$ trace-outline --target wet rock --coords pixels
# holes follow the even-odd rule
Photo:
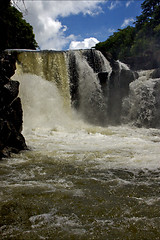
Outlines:
[[[130,83],[134,81],[136,79],[137,75],[132,71],[126,68],[128,67],[122,66],[119,64],[121,63],[115,62],[112,65],[113,69],[110,77],[109,84],[108,104],[108,110],[109,122],[114,125],[119,124],[121,123],[121,119],[122,103],[123,98],[125,98],[129,93],[129,87]]]
[[[15,72],[15,65],[16,61],[14,57],[10,55],[6,54],[2,54],[1,56],[0,54],[0,158],[10,156],[10,153],[14,152],[17,153],[21,150],[27,149],[27,148],[24,137],[21,133],[22,129],[22,110],[21,101],[19,97],[18,98],[19,88],[19,82],[10,80],[10,78]]]
[[[14,75],[16,68],[15,59],[12,55],[8,55],[8,54],[3,53],[1,54],[0,55],[0,85],[4,85],[4,84],[8,83],[11,77],[12,76]]]
[[[150,76],[152,79],[159,78],[160,78],[160,68],[156,69],[150,74]]]
[[[151,69],[158,68],[160,67],[160,60],[159,62],[158,58],[156,54],[150,54],[152,55],[144,56],[140,56],[128,57],[124,59],[123,58],[123,62],[129,65],[132,70],[147,70]]]
[[[108,80],[108,72],[99,72],[98,74],[98,78],[102,87],[106,85]]]
[[[1,107],[9,105],[18,95],[19,91],[19,82],[15,81],[11,81],[11,79],[9,82],[2,87],[0,89],[0,105]]]

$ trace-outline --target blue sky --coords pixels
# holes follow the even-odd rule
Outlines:
[[[108,1],[104,0],[100,1],[90,0],[91,1],[77,0],[71,1],[67,0],[63,1],[52,1],[40,0],[42,1],[34,0],[25,0],[27,12],[24,17],[33,27],[36,39],[41,49],[67,50],[68,49],[89,48],[95,45],[99,41],[104,41],[115,31],[119,28],[123,29],[125,27],[132,24],[141,13],[141,3],[144,1],[138,0],[113,0]],[[22,9],[24,9],[24,6],[18,6]]]
[[[124,28],[122,27],[121,27],[124,22],[125,19],[136,19],[136,16],[140,15],[141,11],[140,5],[141,7],[141,1],[136,1],[135,3],[131,3],[127,8],[126,5],[127,1],[122,1],[113,9],[111,10],[107,7],[110,6],[110,2],[101,5],[102,7],[103,12],[98,14],[94,16],[84,15],[81,13],[77,15],[72,15],[64,18],[60,18],[60,21],[68,27],[67,32],[69,34],[74,34],[78,36],[79,34],[79,39],[81,40],[85,38],[91,37],[95,37],[96,38],[100,41],[104,41],[115,31],[119,28]],[[132,26],[132,21],[128,23]]]

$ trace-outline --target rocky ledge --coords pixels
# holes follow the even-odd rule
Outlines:
[[[21,101],[19,97],[18,98],[19,88],[19,82],[11,80],[10,81],[11,76],[13,76],[15,72],[16,66],[16,61],[14,57],[14,56],[7,54],[4,53],[0,54],[0,159],[4,157],[9,157],[11,152],[16,153],[20,152],[19,151],[27,149],[27,148],[24,137],[21,133],[22,129],[22,110]]]

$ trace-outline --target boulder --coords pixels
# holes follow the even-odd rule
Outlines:
[[[154,70],[150,75],[150,76],[152,79],[159,78],[160,78],[160,68],[158,68]]]

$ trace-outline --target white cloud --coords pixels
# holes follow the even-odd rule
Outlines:
[[[128,18],[127,20],[126,18],[121,26],[123,28],[129,25],[129,24],[134,22],[134,19],[132,18]]]
[[[119,6],[120,2],[119,0],[115,0],[117,1],[113,1],[111,2],[109,7],[107,8],[110,10],[112,10],[117,7],[118,4]]]
[[[99,41],[95,38],[93,37],[89,37],[91,38],[87,38],[82,41],[72,41],[70,44],[69,49],[90,49],[90,48],[95,46]]]
[[[105,2],[104,0],[100,1],[48,1],[43,0],[39,1],[25,1],[25,5],[28,12],[24,17],[33,27],[36,39],[41,49],[53,49],[60,50],[62,49],[73,40],[75,40],[75,36],[73,34],[67,36],[67,26],[63,25],[59,20],[59,17],[65,17],[82,13],[85,15],[89,15],[91,16],[96,15],[102,12],[102,8],[100,7],[100,3]],[[21,8],[22,10],[22,5]]]
[[[132,2],[133,4],[134,0],[130,0],[126,2],[126,7],[129,7]]]
[[[111,28],[109,28],[108,31],[110,33],[112,33],[116,31],[115,29]]]

